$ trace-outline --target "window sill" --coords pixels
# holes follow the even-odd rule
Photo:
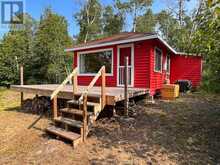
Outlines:
[[[162,70],[160,71],[158,71],[154,70],[155,73],[159,73],[162,74]]]

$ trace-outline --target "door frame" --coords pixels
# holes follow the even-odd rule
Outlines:
[[[133,87],[134,85],[134,43],[130,43],[132,44],[128,44],[118,45],[117,48],[117,86],[120,87],[124,86],[125,85],[120,85],[119,82],[119,66],[120,60],[119,62],[120,58],[120,48],[124,48],[131,47],[131,85],[127,85],[130,87]]]

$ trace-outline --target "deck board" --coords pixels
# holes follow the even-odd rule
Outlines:
[[[39,85],[13,85],[12,84],[11,89],[15,91],[27,93],[31,93],[46,96],[50,96],[55,89],[60,85],[58,84],[43,84]],[[106,87],[106,88],[107,105],[112,105],[119,101],[125,100],[124,99],[124,88],[122,87]],[[58,97],[59,98],[72,99],[73,97],[73,92],[72,94],[73,89],[72,85],[65,85],[63,89],[59,92]],[[142,95],[147,94],[149,93],[149,89],[145,88],[129,88],[128,91],[129,98],[130,98]],[[97,86],[94,86],[89,92],[89,94],[94,95],[101,95],[101,87]],[[86,88],[86,86],[78,86],[78,90],[77,94],[81,94]]]

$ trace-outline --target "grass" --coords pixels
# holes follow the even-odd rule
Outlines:
[[[1,87],[0,88],[0,111],[10,110],[12,109],[16,109],[20,104],[20,99],[19,101],[20,96],[19,98],[20,94],[18,92],[14,92],[8,89]]]

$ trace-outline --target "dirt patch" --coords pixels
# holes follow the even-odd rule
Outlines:
[[[98,120],[89,134],[87,142],[78,146],[74,151],[70,144],[51,138],[44,134],[44,130],[51,121],[47,117],[41,120],[31,129],[27,129],[30,124],[40,116],[32,114],[24,113],[21,111],[9,111],[5,110],[0,113],[0,164],[62,164],[66,165],[73,164],[135,164],[140,165],[153,164],[216,164],[220,163],[220,96],[204,96],[195,93],[184,96],[175,101],[167,102],[157,101],[155,105],[146,104],[142,101],[133,107],[137,113],[134,119],[125,119],[121,117],[105,118]]]

